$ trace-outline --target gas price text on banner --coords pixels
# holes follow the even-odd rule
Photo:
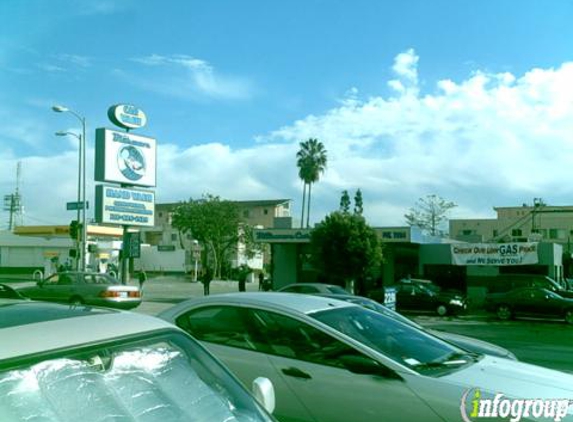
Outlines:
[[[511,243],[489,244],[484,243],[452,244],[451,247],[452,265],[488,265],[495,266],[526,265],[538,263],[538,242],[525,242],[523,243]]]

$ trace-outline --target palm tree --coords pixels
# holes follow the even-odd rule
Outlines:
[[[299,176],[303,182],[303,198],[301,222],[301,229],[304,224],[305,206],[306,201],[306,227],[309,228],[309,221],[311,197],[311,190],[312,184],[317,182],[326,168],[327,158],[327,152],[322,143],[314,138],[309,138],[308,140],[300,143],[300,149],[297,153],[297,165],[299,169]],[[306,188],[308,185],[308,195]]]

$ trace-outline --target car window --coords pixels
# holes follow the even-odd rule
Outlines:
[[[246,312],[243,308],[228,306],[213,306],[192,311],[181,316],[176,321],[176,325],[185,330],[199,340],[228,346],[260,351],[265,345],[256,346],[256,342],[250,333],[250,328],[246,322]]]
[[[45,280],[44,280],[43,284],[46,285],[57,285],[60,277],[60,274],[54,274]]]
[[[320,290],[316,287],[312,286],[297,286],[296,292],[299,293],[307,294],[318,293],[319,291]]]
[[[404,294],[411,294],[411,295],[415,294],[415,291],[414,286],[410,285],[401,285],[399,288],[400,292]]]
[[[109,278],[103,275],[95,274],[92,279],[94,284],[96,284],[107,285],[112,284]]]
[[[126,342],[116,342],[87,349],[58,352],[55,356],[38,357],[32,362],[14,363],[6,369],[0,371],[0,414],[3,420],[39,420],[56,422],[73,420],[86,421],[118,420],[141,421],[156,421],[271,422],[255,402],[223,368],[189,338],[180,334],[172,334]],[[11,362],[3,363],[3,369]]]
[[[251,310],[252,325],[268,343],[269,347],[269,353],[284,357],[305,361],[318,364],[339,367],[345,367],[337,358],[344,356],[361,354],[356,350],[328,334],[310,325],[290,317],[272,312],[260,310]]]
[[[69,285],[73,284],[73,280],[72,277],[68,274],[62,274],[59,278],[57,285]]]
[[[338,294],[348,294],[348,292],[341,287],[337,286],[328,286],[328,288],[327,289],[331,292],[329,293]]]

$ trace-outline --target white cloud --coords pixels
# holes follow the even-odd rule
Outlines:
[[[329,158],[327,171],[313,188],[313,219],[317,220],[338,207],[341,190],[348,189],[352,195],[358,187],[363,191],[366,215],[372,225],[404,225],[403,215],[421,197],[434,193],[460,204],[451,215],[464,218],[493,216],[492,206],[517,205],[540,197],[550,204],[571,204],[573,196],[570,169],[573,158],[573,63],[565,63],[552,69],[533,69],[522,75],[506,73],[494,74],[477,70],[463,81],[444,80],[436,82],[433,92],[420,93],[416,53],[410,50],[397,56],[394,66],[397,81],[404,89],[395,91],[388,97],[379,96],[361,100],[356,89],[351,89],[336,107],[321,114],[308,116],[261,137],[248,148],[232,149],[225,140],[186,148],[164,141],[159,145],[157,201],[173,202],[199,196],[207,192],[231,199],[291,198],[295,201],[293,215],[298,218],[302,191],[295,164],[295,155],[300,141],[314,136],[325,144]],[[74,199],[77,173],[77,154],[72,144],[68,153],[50,157],[32,157],[23,159],[23,190],[26,209],[49,221],[60,222],[72,217],[63,210],[65,202]],[[187,72],[187,79],[198,91],[200,85],[193,77],[193,72],[215,73],[207,62],[184,56],[149,56],[146,65],[175,66]],[[13,178],[14,154],[5,150],[0,155],[0,175],[5,183],[0,186],[6,192]],[[93,162],[93,152],[89,150],[88,161]],[[93,192],[91,181],[87,192]]]
[[[165,56],[154,54],[149,56],[132,59],[135,63],[148,67],[148,73],[139,72],[135,75],[130,75],[129,79],[142,88],[167,95],[191,99],[195,99],[203,97],[209,98],[238,100],[247,99],[252,96],[253,90],[250,82],[243,78],[223,75],[215,71],[209,63],[203,60],[184,55]]]

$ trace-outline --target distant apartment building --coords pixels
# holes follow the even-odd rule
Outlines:
[[[194,264],[193,251],[195,247],[192,234],[188,233],[184,234],[172,226],[172,217],[174,210],[182,203],[157,203],[155,207],[155,226],[141,229],[142,242],[149,245],[159,253],[168,253],[182,250],[186,250],[185,267],[189,272]],[[257,228],[270,228],[281,221],[290,223],[291,215],[291,199],[277,199],[275,200],[257,200],[233,201],[238,205],[240,218],[246,223]],[[232,261],[236,264],[244,263],[243,257],[238,256]]]
[[[493,207],[498,217],[494,219],[453,219],[449,221],[450,238],[461,241],[493,243],[502,241],[507,242],[534,241],[556,243],[562,245],[564,250],[571,252],[571,242],[573,238],[573,206],[553,206],[547,205],[540,201],[536,201],[533,206],[525,204],[521,206],[507,207]]]

